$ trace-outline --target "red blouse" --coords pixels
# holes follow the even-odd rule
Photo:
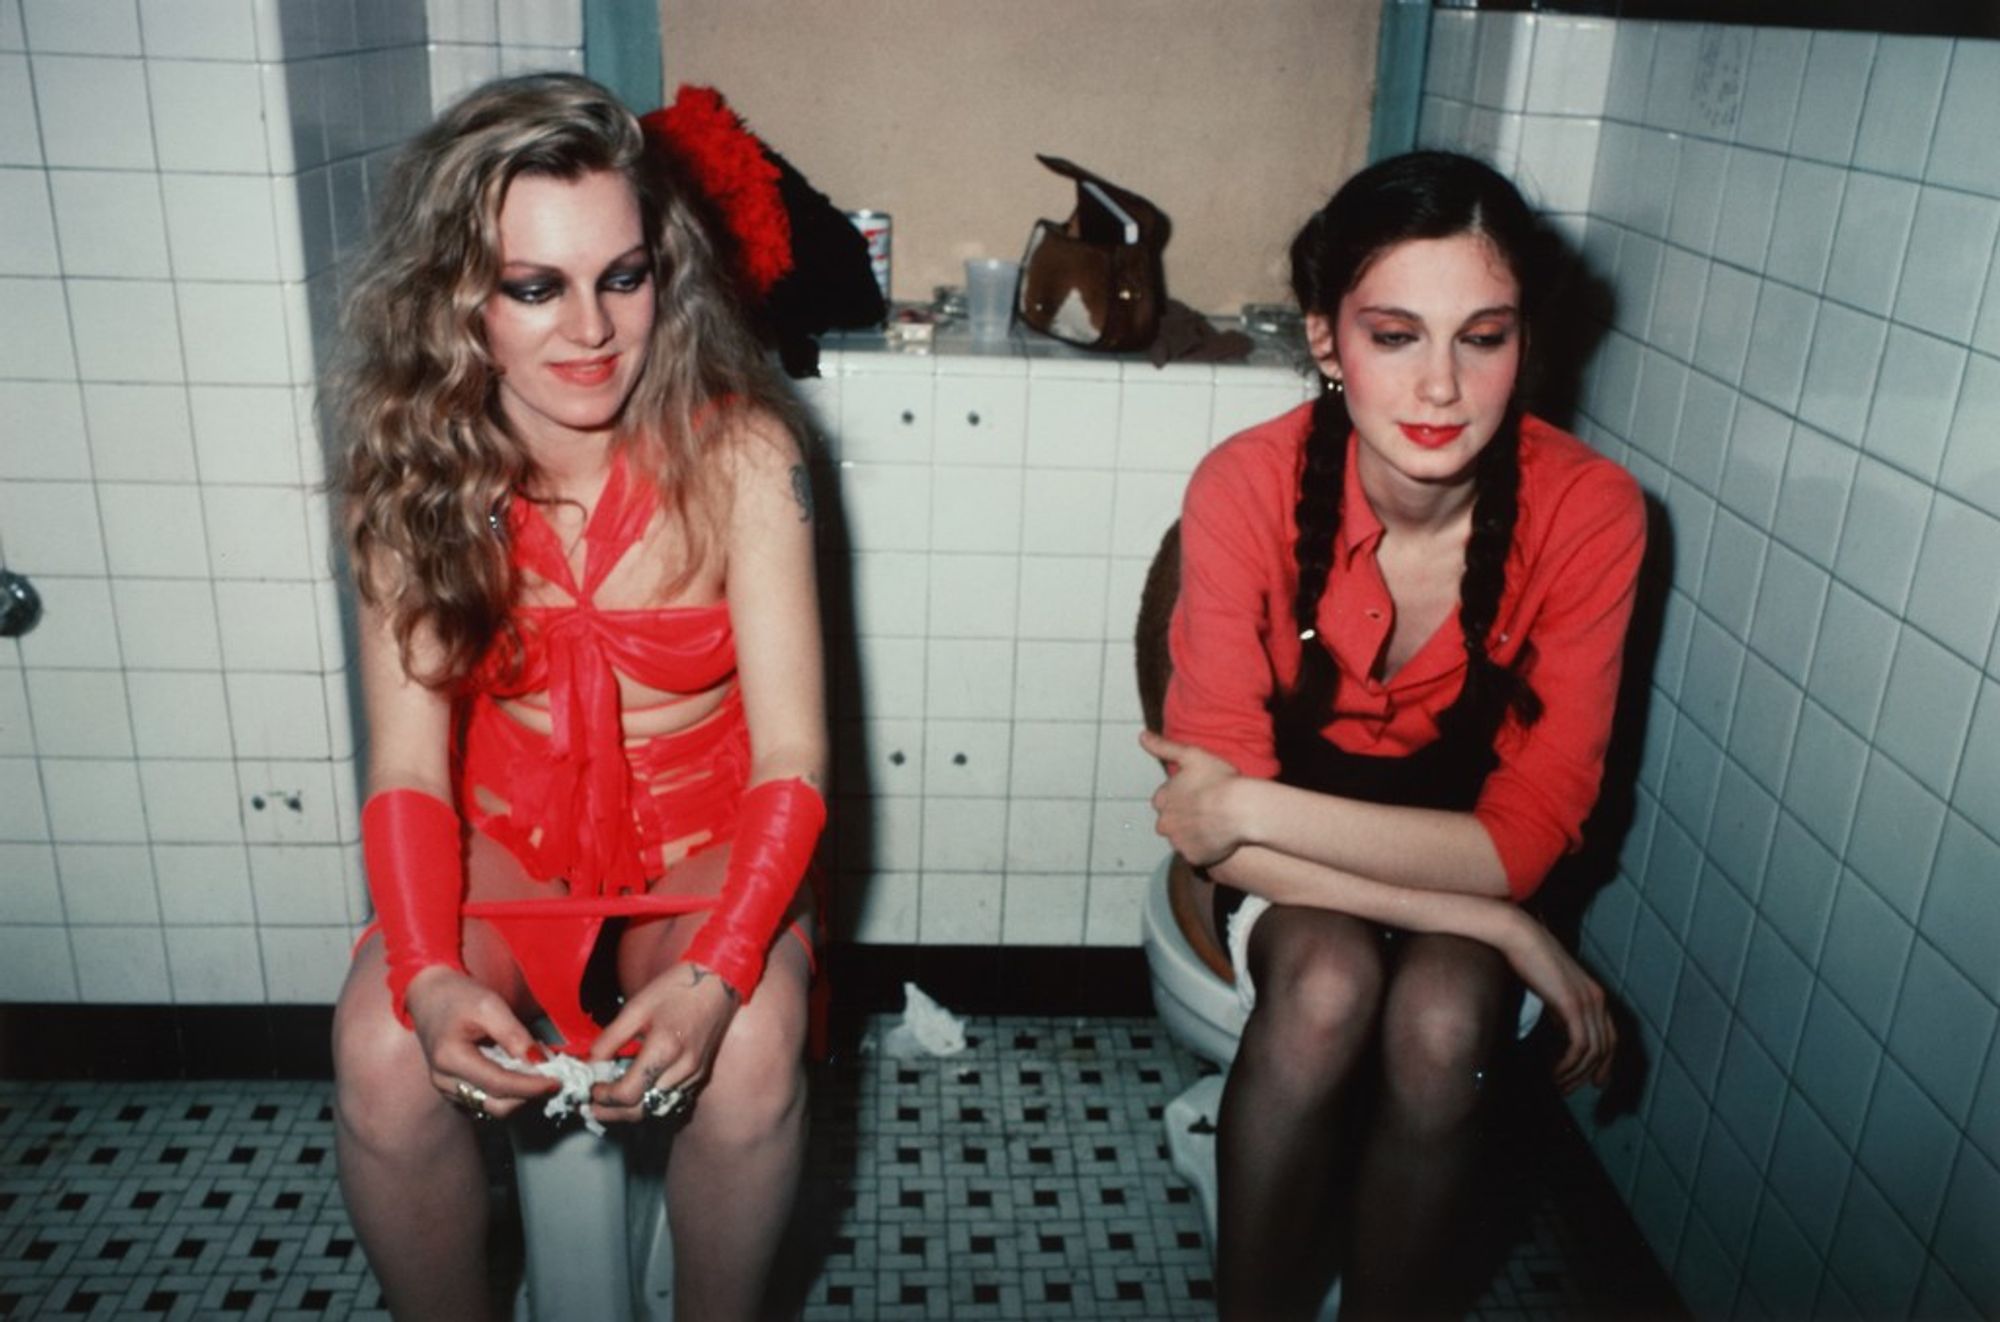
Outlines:
[[[1496,736],[1497,768],[1488,778],[1473,812],[1492,838],[1516,898],[1531,895],[1563,852],[1575,848],[1599,786],[1646,527],[1644,497],[1625,471],[1561,430],[1530,416],[1522,425],[1519,515],[1489,652],[1507,665],[1533,644],[1522,671],[1546,707],[1532,728],[1508,718]],[[1271,779],[1278,771],[1267,698],[1297,678],[1301,646],[1291,612],[1296,583],[1294,505],[1312,406],[1305,405],[1227,440],[1208,455],[1191,480],[1183,510],[1181,587],[1169,634],[1174,671],[1165,707],[1166,734],[1224,758],[1246,775]],[[1386,683],[1372,676],[1394,626],[1394,606],[1375,557],[1384,531],[1360,486],[1351,437],[1342,510],[1330,581],[1318,607],[1317,630],[1331,645],[1340,675],[1335,711],[1322,736],[1347,752],[1379,756],[1407,755],[1438,737],[1437,718],[1460,693],[1468,661],[1456,611]]]

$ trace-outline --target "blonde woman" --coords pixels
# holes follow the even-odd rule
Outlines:
[[[339,1165],[347,1205],[393,1313],[414,1318],[485,1316],[486,1191],[472,1125],[540,1099],[551,1081],[493,1063],[482,1045],[528,1059],[539,1050],[524,1023],[545,1014],[570,1052],[631,1063],[594,1101],[601,1118],[679,1124],[667,1190],[682,1315],[723,1319],[755,1315],[798,1180],[804,1136],[803,1054],[813,915],[800,886],[824,819],[825,732],[810,493],[789,406],[741,317],[713,247],[630,113],[589,80],[547,74],[489,84],[451,108],[403,154],[345,311],[346,494],[369,736],[364,852],[379,922],[361,940],[335,1019]],[[623,1005],[601,1028],[578,998],[593,953],[615,961]]]

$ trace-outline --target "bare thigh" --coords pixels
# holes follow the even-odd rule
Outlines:
[[[676,962],[713,913],[704,909],[676,918],[633,920],[622,937],[618,957],[620,984],[630,994]],[[681,896],[719,896],[724,886],[732,844],[710,849],[675,865],[650,886],[651,894]],[[773,950],[797,942],[790,932],[795,923],[810,942],[817,942],[816,917],[811,890],[802,883],[783,921]]]

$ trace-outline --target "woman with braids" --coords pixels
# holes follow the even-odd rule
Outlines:
[[[1229,951],[1249,1014],[1219,1114],[1218,1296],[1224,1317],[1306,1316],[1315,1305],[1329,1259],[1342,1269],[1344,1317],[1410,1317],[1447,1307],[1436,1288],[1458,1239],[1452,1215],[1469,1171],[1483,1072],[1512,1029],[1519,979],[1550,1004],[1569,1040],[1556,1070],[1561,1087],[1605,1079],[1615,1039],[1600,988],[1520,906],[1577,836],[1598,787],[1645,526],[1641,494],[1623,470],[1518,406],[1519,373],[1547,276],[1544,233],[1511,183],[1473,159],[1425,151],[1384,161],[1354,176],[1304,228],[1291,247],[1292,281],[1324,388],[1317,401],[1230,439],[1206,458],[1186,493],[1164,733],[1141,737],[1171,774],[1154,799],[1159,830],[1195,871],[1178,870],[1208,937]]]
[[[714,247],[630,113],[587,79],[544,74],[487,85],[445,112],[403,155],[346,307],[346,498],[370,742],[362,843],[378,921],[362,939],[335,1017],[340,1178],[352,1218],[397,1317],[485,1316],[486,1187],[472,1125],[546,1096],[553,1080],[489,1060],[482,1046],[530,1061],[540,1050],[524,1023],[545,1014],[567,1052],[631,1066],[592,1098],[600,1119],[679,1123],[667,1191],[683,1317],[754,1316],[792,1201],[802,1158],[810,906],[799,885],[825,817],[819,791],[826,755],[810,500],[789,406],[740,316]],[[584,968],[601,942],[623,990],[623,1006],[602,1028],[578,999]]]

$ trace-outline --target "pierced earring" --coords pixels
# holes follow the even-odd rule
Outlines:
[[[1339,394],[1344,393],[1344,382],[1341,377],[1331,376],[1323,379],[1323,390],[1328,393]]]

